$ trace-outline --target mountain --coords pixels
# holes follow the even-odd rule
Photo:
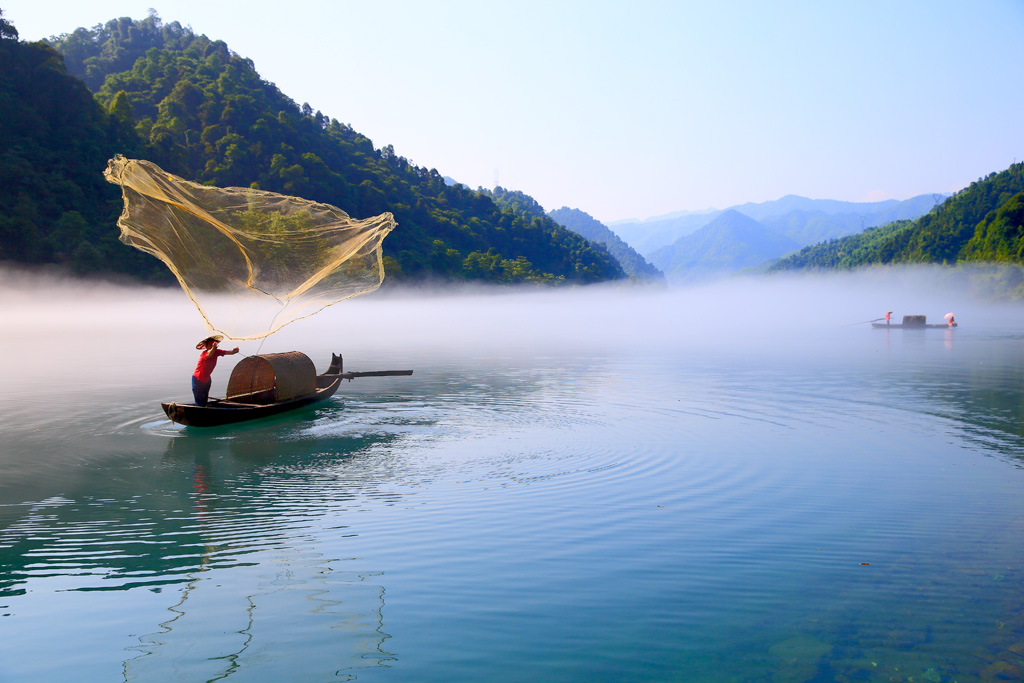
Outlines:
[[[610,228],[621,225],[638,223],[659,222],[665,221],[690,215],[713,213],[717,213],[718,209],[707,209],[705,210],[682,210],[654,216],[643,219],[626,219],[605,223]]]
[[[657,250],[649,256],[653,264],[664,271],[670,282],[683,283],[716,278],[736,272],[744,268],[758,265],[798,248],[797,243],[736,210],[730,209],[721,213],[705,226],[693,233],[682,237],[672,244]]]
[[[898,220],[916,218],[928,212],[942,195],[921,195],[904,201],[894,200],[860,203],[831,200],[816,200],[788,194],[780,199],[759,203],[747,203],[730,208],[773,228],[793,239],[801,246],[858,232],[868,227],[882,225]],[[692,233],[710,222],[723,212],[713,210],[706,212],[687,213],[642,221],[617,222],[611,227],[626,241],[643,254],[648,255],[656,249],[671,243],[680,237]]]
[[[944,195],[929,194],[917,196],[903,201],[893,200],[869,203],[855,203],[830,200],[811,200],[791,196],[775,202],[768,202],[758,205],[748,205],[737,209],[786,235],[802,246],[859,232],[867,228],[883,225],[899,220],[908,220],[917,218],[931,210]],[[784,200],[791,198],[799,201],[786,207]]]
[[[803,246],[859,232],[869,227],[887,224],[897,220],[915,219],[934,207],[934,195],[922,195],[902,202],[893,201],[875,204],[873,209],[867,206],[856,212],[843,211],[831,214],[821,210],[794,209],[778,216],[766,215],[757,220],[796,241],[799,245]]]
[[[590,241],[603,245],[618,261],[627,275],[638,280],[665,283],[665,275],[647,261],[606,226],[581,210],[563,207],[548,213],[551,218],[565,227],[581,235]]]
[[[876,264],[909,263],[952,263],[971,261],[1022,263],[1017,246],[1019,237],[1018,195],[1024,191],[1024,163],[1018,163],[1001,172],[990,174],[949,198],[933,211],[914,220],[899,221],[842,238],[808,246],[772,265],[770,271],[809,269],[847,269]]]
[[[159,278],[164,266],[154,259],[122,256],[133,251],[117,242],[115,222],[120,200],[117,188],[103,182],[101,172],[114,153],[151,160],[169,172],[207,185],[252,187],[337,205],[357,218],[392,211],[399,225],[383,244],[388,278],[462,280],[497,282],[591,283],[626,277],[612,256],[546,217],[534,217],[497,205],[491,197],[459,185],[448,186],[437,170],[414,166],[388,145],[379,148],[349,126],[295,102],[260,77],[252,62],[231,52],[226,44],[197,34],[175,22],[166,25],[153,13],[145,20],[120,19],[51,39],[51,46],[25,44],[3,31],[4,67],[0,72],[0,111],[4,122],[0,155],[0,201],[16,209],[3,216],[0,258],[25,263],[72,263],[81,250],[80,262],[104,271]],[[95,98],[75,75],[93,85]],[[65,54],[65,64],[52,47]]]
[[[719,209],[706,212],[676,214],[640,221],[621,221],[608,226],[640,254],[649,255],[658,248],[671,244],[682,236],[690,234],[703,227],[720,214]]]
[[[868,226],[900,219],[919,216],[933,208],[939,198],[944,198],[944,195],[927,194],[918,196],[905,200],[885,200],[877,202],[852,202],[824,199],[810,199],[796,195],[787,195],[779,199],[760,203],[748,203],[732,207],[750,217],[762,222],[802,211],[823,213],[831,216],[852,215],[862,216],[869,222]]]
[[[924,195],[903,201],[891,200],[869,203],[856,203],[831,200],[814,200],[788,194],[781,199],[757,204],[748,203],[717,213],[675,218],[659,226],[659,230],[679,229],[689,220],[688,230],[697,218],[705,219],[713,215],[706,225],[679,238],[668,247],[663,247],[648,254],[648,259],[666,272],[671,281],[702,279],[731,273],[775,259],[803,246],[854,233],[875,222],[890,222],[896,219],[919,216],[934,204],[935,195]],[[757,255],[765,257],[760,261],[751,262]],[[750,222],[740,221],[736,216],[742,216]],[[699,249],[709,249],[703,257]]]
[[[106,271],[146,274],[159,281],[173,282],[173,276],[154,259],[120,244],[115,223],[122,207],[118,191],[103,180],[102,173],[108,159],[118,152],[137,152],[139,141],[134,132],[125,129],[102,108],[82,82],[65,71],[60,54],[45,43],[20,43],[14,28],[0,31],[0,203],[0,261],[29,264],[62,263],[78,274]]]

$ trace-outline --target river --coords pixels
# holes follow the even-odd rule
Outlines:
[[[260,342],[241,342],[243,353],[301,350],[323,371],[333,352],[344,353],[346,370],[415,369],[411,377],[363,378],[344,383],[333,400],[279,417],[229,428],[185,429],[162,418],[160,400],[189,401],[188,380],[204,330],[181,292],[15,277],[0,278],[9,321],[0,332],[5,383],[0,400],[0,680],[489,681],[979,681],[1024,679],[1024,314],[1020,307],[981,303],[927,274],[733,282],[683,290],[578,289],[555,292],[382,292],[334,306]],[[865,323],[891,309],[937,321],[955,307],[957,330],[878,330]],[[228,357],[216,368],[213,395],[221,393],[236,359]]]

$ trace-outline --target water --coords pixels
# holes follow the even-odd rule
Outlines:
[[[343,351],[351,370],[415,368],[414,376],[347,382],[330,402],[261,422],[210,430],[183,429],[162,419],[159,400],[187,400],[194,342],[205,335],[178,292],[8,286],[10,324],[0,333],[7,380],[0,411],[0,681],[68,680],[419,681],[986,681],[1024,678],[1024,498],[1020,494],[1024,456],[1024,318],[1019,311],[956,300],[959,330],[891,333],[849,323],[871,317],[875,296],[838,279],[811,289],[804,284],[630,295],[579,291],[549,295],[361,299],[340,305],[268,339],[262,351],[301,349],[323,370],[332,351]],[[918,311],[939,319],[953,294],[933,303],[922,284]],[[224,358],[215,373],[214,394],[222,391],[234,359]]]

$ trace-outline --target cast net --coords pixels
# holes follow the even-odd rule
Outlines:
[[[219,188],[190,182],[168,173],[148,161],[126,159],[120,155],[109,161],[104,177],[123,189],[124,209],[117,223],[121,230],[121,241],[159,258],[172,271],[211,329],[237,340],[264,338],[291,322],[313,314],[337,302],[376,290],[384,280],[381,241],[396,225],[391,212],[358,221],[336,207],[290,196],[244,188]]]

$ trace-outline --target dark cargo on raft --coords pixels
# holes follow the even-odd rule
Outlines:
[[[304,353],[294,351],[246,357],[236,365],[232,372],[224,399],[211,398],[207,406],[167,402],[161,404],[169,419],[183,425],[195,427],[210,427],[267,417],[325,400],[334,395],[343,379],[351,380],[360,377],[413,375],[413,370],[399,370],[360,372],[343,372],[343,357],[332,353],[332,363],[325,373],[317,375],[314,364]]]

